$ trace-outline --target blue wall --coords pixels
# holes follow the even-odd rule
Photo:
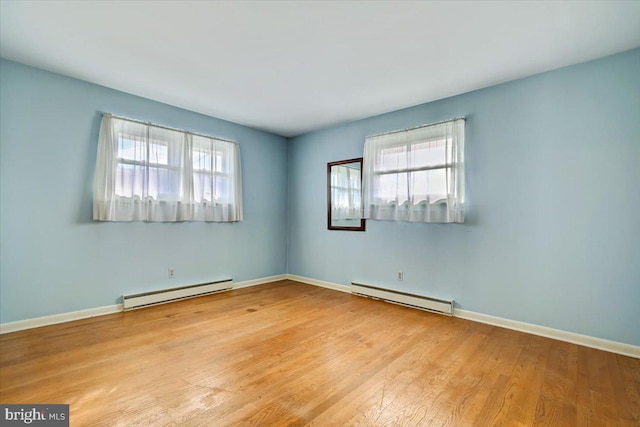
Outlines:
[[[229,278],[240,281],[286,273],[287,139],[106,88],[7,61],[0,60],[0,252],[0,323],[114,304],[124,294]],[[93,223],[92,218],[92,185],[101,112],[108,112],[240,141],[243,166],[244,222],[232,224],[195,223],[162,224],[132,223]],[[176,278],[168,280],[167,267],[175,268]]]
[[[288,141],[284,138],[1,59],[0,68],[0,323],[114,304],[122,294],[232,277],[237,281],[289,273],[341,284],[357,281],[457,300],[459,308],[640,346],[640,91],[640,48],[622,54],[297,137]],[[100,113],[105,111],[240,141],[242,153],[245,221],[235,224],[182,223],[178,224],[94,223],[91,219],[93,177]],[[369,221],[365,233],[326,230],[326,162],[361,156],[366,135],[457,117],[467,116],[467,223],[446,225]],[[176,268],[176,279],[167,279],[167,267]],[[397,271],[404,271],[404,281],[396,282]]]
[[[289,143],[289,228],[288,273],[343,284],[355,281],[455,300],[459,308],[640,346],[640,48],[625,53],[297,137]],[[326,162],[362,156],[365,136],[461,116],[466,116],[467,215],[465,224],[415,224],[368,220],[366,233],[326,230]],[[396,281],[397,271],[404,271],[404,281]]]

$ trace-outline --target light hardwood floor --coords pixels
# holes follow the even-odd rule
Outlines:
[[[8,334],[0,336],[0,403],[69,403],[72,426],[108,425],[263,426],[311,425],[316,426],[534,426],[640,426],[640,360],[469,321],[424,312],[299,283],[283,281],[160,306]]]

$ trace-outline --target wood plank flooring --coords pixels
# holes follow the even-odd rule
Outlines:
[[[303,426],[640,426],[640,360],[478,323],[424,312],[290,281],[284,281],[138,310],[7,334],[0,336],[0,403],[70,403],[71,426]]]

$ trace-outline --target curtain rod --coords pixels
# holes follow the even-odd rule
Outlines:
[[[458,117],[450,119],[444,120],[432,123],[420,125],[412,127],[395,130],[376,134],[366,136],[365,139],[368,138],[377,137],[391,134],[396,133],[404,132],[417,129],[433,126],[453,121],[460,120],[466,121],[466,117]]]
[[[195,132],[189,131],[183,129],[175,128],[171,127],[150,122],[146,122],[141,120],[133,119],[128,117],[120,116],[109,113],[103,113],[103,117],[105,116],[118,119],[140,124],[156,127],[169,130],[176,131],[196,136],[219,140],[235,144],[239,143],[236,141]]]

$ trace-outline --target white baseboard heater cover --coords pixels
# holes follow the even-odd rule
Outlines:
[[[123,311],[155,305],[214,293],[233,289],[233,279],[227,279],[219,281],[186,286],[157,291],[128,295],[123,295]]]
[[[351,287],[351,292],[356,295],[379,299],[388,302],[420,309],[445,315],[453,316],[453,312],[454,300],[446,300],[407,293],[352,282]]]

